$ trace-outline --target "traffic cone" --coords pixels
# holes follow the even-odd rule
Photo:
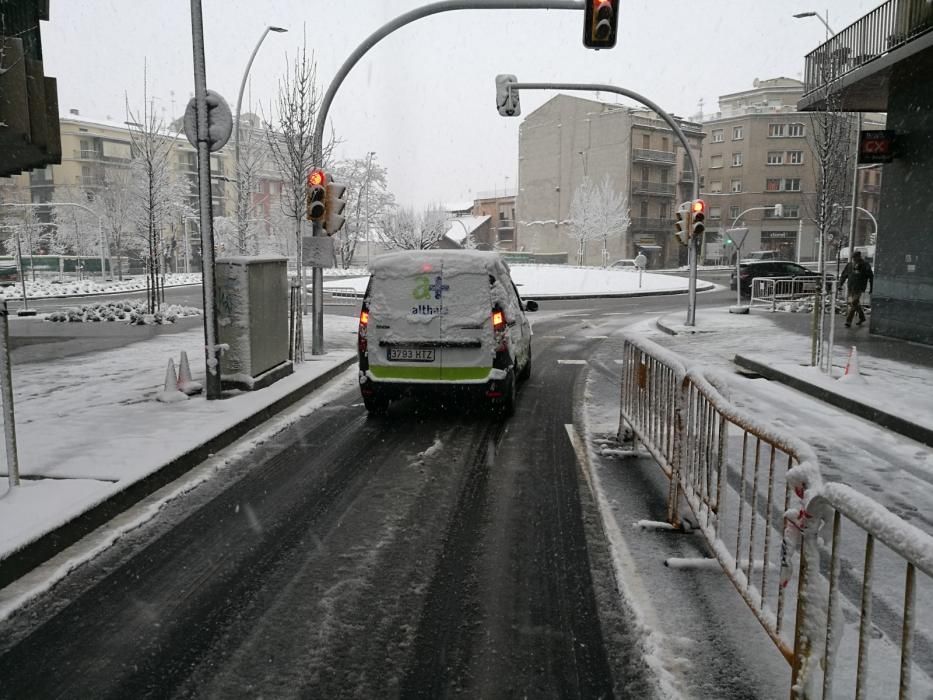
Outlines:
[[[840,380],[851,381],[859,381],[862,379],[859,372],[858,355],[856,346],[852,346],[850,350],[845,368],[844,373]]]
[[[182,350],[180,358],[178,378],[176,386],[178,390],[188,396],[200,393],[203,388],[200,383],[193,381],[191,374],[189,363],[186,352]]]
[[[178,380],[175,368],[174,360],[170,358],[167,366],[163,390],[156,397],[158,401],[166,403],[172,403],[187,400],[188,396],[177,388]]]

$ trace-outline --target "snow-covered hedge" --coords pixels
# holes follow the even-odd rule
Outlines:
[[[135,325],[142,325],[174,323],[178,318],[199,315],[203,312],[199,308],[176,305],[165,305],[159,312],[148,314],[144,302],[123,300],[104,303],[97,303],[68,308],[47,314],[44,320],[52,322],[120,322]]]

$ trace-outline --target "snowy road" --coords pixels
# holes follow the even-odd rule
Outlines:
[[[564,426],[574,420],[572,399],[585,367],[556,361],[587,356],[601,339],[560,340],[568,325],[580,326],[579,317],[541,323],[533,377],[521,391],[517,414],[503,425],[480,412],[464,417],[459,407],[401,401],[384,420],[368,420],[349,379],[347,392],[181,503],[173,503],[159,518],[11,621],[0,661],[1,695],[103,697],[248,694],[269,696],[368,697],[391,695],[435,697],[461,691],[465,696],[591,697],[650,694],[624,611],[620,609],[596,515]]]

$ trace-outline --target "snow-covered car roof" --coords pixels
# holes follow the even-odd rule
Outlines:
[[[381,278],[402,277],[411,275],[413,266],[443,267],[445,273],[451,274],[475,272],[479,267],[495,277],[510,270],[498,253],[490,251],[432,249],[419,251],[405,250],[382,255],[374,259],[371,264],[371,269],[374,275]]]

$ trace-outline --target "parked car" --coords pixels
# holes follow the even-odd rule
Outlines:
[[[622,269],[627,270],[634,271],[638,269],[635,259],[622,259],[614,262],[610,265],[610,269]]]
[[[752,279],[759,277],[816,277],[818,273],[794,262],[784,261],[778,261],[742,260],[739,265],[739,273],[741,285],[741,292],[743,296],[750,296]],[[733,269],[731,276],[730,289],[736,290],[736,275]],[[827,273],[828,280],[832,280],[833,275]]]
[[[522,300],[511,278],[508,267],[497,253],[471,250],[430,250],[393,253],[372,260],[372,272],[361,308],[358,336],[360,386],[365,406],[370,413],[385,413],[391,400],[423,392],[473,394],[506,415],[513,410],[518,382],[531,376],[531,327],[524,312],[538,310],[537,302]]]

